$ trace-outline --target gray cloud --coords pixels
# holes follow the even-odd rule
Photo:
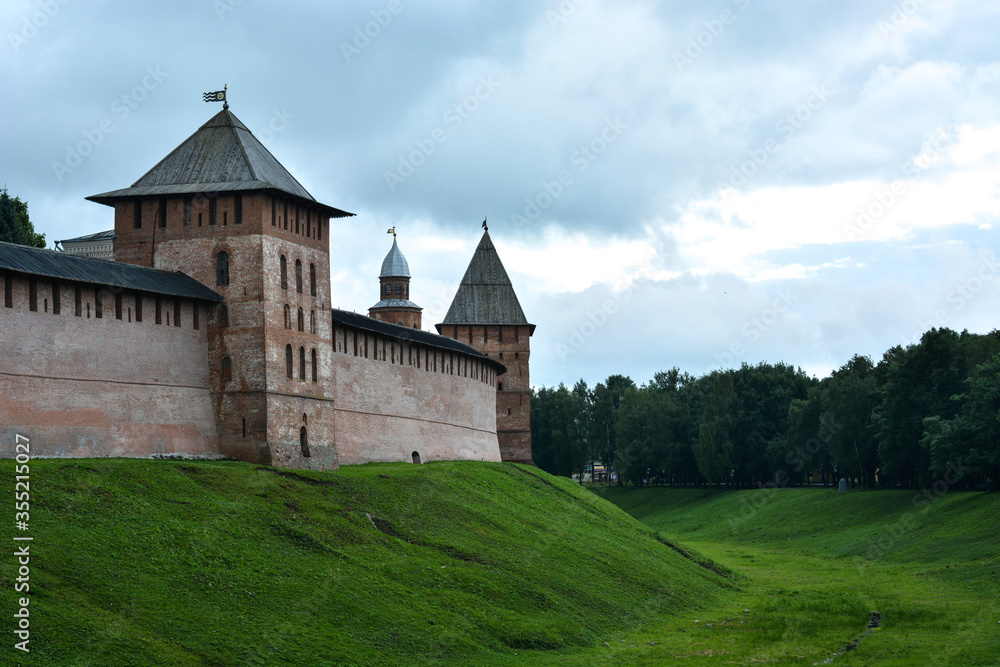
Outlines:
[[[309,2],[269,3],[211,0],[147,3],[24,0],[6,3],[0,13],[0,69],[10,94],[0,110],[0,174],[11,192],[27,199],[36,225],[54,240],[110,227],[110,209],[83,201],[84,196],[129,185],[218,110],[201,102],[201,93],[229,84],[231,108],[319,200],[359,213],[334,246],[334,275],[352,276],[334,289],[342,306],[366,309],[387,221],[432,236],[474,242],[482,214],[489,214],[494,236],[525,248],[546,246],[558,257],[560,234],[583,234],[597,246],[619,238],[645,241],[667,258],[663,267],[689,274],[649,283],[575,353],[561,360],[554,347],[614,291],[602,281],[565,294],[539,283],[538,274],[512,272],[523,303],[538,327],[535,379],[546,384],[623,371],[642,379],[671,364],[704,371],[784,286],[700,266],[675,238],[683,213],[728,185],[747,191],[902,178],[902,167],[937,129],[996,124],[1000,73],[994,44],[1000,21],[991,2],[918,2],[770,3],[720,0],[714,4],[576,1],[541,3]],[[778,266],[851,260],[788,282],[803,300],[749,346],[740,360],[783,360],[817,369],[836,366],[855,352],[877,354],[919,324],[949,278],[938,273],[943,258],[905,251],[905,241],[846,243],[823,250],[796,246],[753,260]],[[425,285],[436,290],[461,276],[469,257],[455,254],[427,266]],[[966,234],[943,227],[935,242],[955,241],[966,262],[991,245],[990,233]],[[993,327],[972,303],[952,314],[954,326]],[[643,354],[637,337],[652,341],[663,357]],[[844,202],[847,214],[867,202]]]

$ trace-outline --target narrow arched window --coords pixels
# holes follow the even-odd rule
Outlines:
[[[221,327],[225,327],[229,325],[229,317],[228,308],[226,304],[220,304],[219,311],[219,323]]]
[[[227,356],[222,359],[221,366],[221,380],[224,382],[229,382],[232,378],[232,367],[231,358]]]
[[[391,295],[391,289],[392,289],[390,284],[386,284],[385,289],[385,293],[387,296]]]
[[[310,266],[310,294],[315,297],[317,294],[316,276],[316,272],[315,265],[311,263]]]
[[[300,446],[301,452],[303,457],[310,457],[310,453],[308,443],[307,428],[304,426],[300,428]]]
[[[317,332],[316,325],[315,310],[310,310],[310,332],[315,335]]]
[[[230,285],[230,274],[229,257],[228,253],[224,251],[220,251],[217,256],[217,285],[221,286]]]
[[[291,329],[290,311],[290,307],[287,303],[284,306],[284,329]]]
[[[281,254],[280,259],[280,285],[282,290],[287,290],[287,260],[285,256]]]
[[[301,260],[297,259],[295,264],[296,284],[296,289],[297,293],[302,293],[303,289],[303,284],[302,265]]]
[[[401,285],[399,284],[395,284],[394,289],[394,291],[396,295],[400,295],[402,294]]]
[[[501,382],[499,383],[498,384],[498,391],[503,391],[503,383]]]
[[[299,332],[304,332],[304,314],[303,309],[299,306],[297,313],[297,328]]]
[[[305,369],[305,352],[304,347],[300,347],[299,354],[299,380],[305,380],[306,376]]]
[[[313,383],[316,383],[318,379],[317,354],[316,348],[311,350],[311,379]]]
[[[286,358],[286,377],[289,379],[293,378],[293,353],[291,345],[287,343],[285,356]]]

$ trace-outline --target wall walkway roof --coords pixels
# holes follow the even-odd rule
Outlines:
[[[500,375],[507,371],[506,366],[468,345],[454,339],[422,330],[381,321],[364,315],[337,309],[332,309],[332,316],[333,322],[409,341],[460,353],[490,362]]]
[[[223,297],[186,274],[91,258],[56,251],[0,242],[0,269],[31,275],[123,288],[171,296],[176,296],[215,302],[222,301]]]

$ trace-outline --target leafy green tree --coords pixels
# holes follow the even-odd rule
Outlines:
[[[876,384],[873,361],[867,357],[855,355],[850,361],[834,372],[826,385],[826,408],[832,430],[830,441],[830,452],[839,471],[860,478],[863,490],[874,485],[876,470],[879,464],[878,445],[873,427],[872,415],[880,400]]]
[[[598,458],[606,465],[614,465],[616,450],[616,424],[619,410],[623,402],[626,391],[631,388],[635,388],[635,384],[630,378],[620,375],[610,375],[605,383],[600,383],[593,389],[593,395],[590,428],[590,440]],[[608,481],[610,485],[611,478],[609,474]]]
[[[924,435],[924,419],[934,417],[945,420],[955,418],[959,405],[950,398],[962,392],[965,375],[965,353],[958,334],[950,329],[932,329],[924,333],[919,343],[905,348],[896,347],[886,352],[876,371],[876,377],[880,378],[878,407],[874,411],[873,420],[878,446],[878,454],[885,472],[908,487],[930,481],[930,455]]]
[[[616,423],[616,448],[614,464],[621,480],[640,486],[650,470],[658,467],[657,451],[663,436],[661,424],[665,416],[658,405],[657,397],[647,390],[632,387],[626,390],[619,411]]]
[[[995,477],[1000,469],[1000,353],[988,361],[979,365],[965,383],[967,391],[952,398],[961,405],[958,415],[951,420],[932,416],[925,421],[925,445],[931,451],[931,472],[937,477],[945,476],[949,468],[958,463],[977,472]]]
[[[573,387],[572,392],[577,402],[578,416],[577,414],[578,430],[582,443],[583,458],[592,472],[598,456],[591,438],[592,433],[593,409],[593,393],[588,387],[584,380],[580,379]],[[580,481],[583,482],[583,476],[581,471]]]
[[[537,466],[554,475],[569,476],[574,472],[582,469],[587,457],[586,444],[586,435],[581,429],[580,415],[583,410],[583,399],[560,384],[558,388],[552,389],[543,387],[533,394],[531,399],[532,421],[532,439],[533,461]]]
[[[822,383],[808,387],[807,399],[796,398],[791,400],[788,407],[787,428],[785,432],[769,442],[766,453],[771,469],[789,484],[797,484],[807,481],[809,473],[818,469],[825,484],[827,474],[831,474],[833,469],[829,449],[830,434],[822,418],[824,393]]]
[[[694,453],[700,474],[710,483],[729,483],[734,464],[733,445],[729,435],[732,423],[733,405],[735,401],[733,386],[733,371],[716,371],[711,374],[711,388],[706,398],[699,430],[699,437],[695,444]]]
[[[699,436],[700,422],[707,383],[686,373],[682,373],[675,367],[668,371],[656,373],[648,388],[654,398],[656,409],[664,417],[658,426],[659,441],[655,451],[659,468],[670,483],[701,483],[703,479],[699,472],[692,446]]]
[[[17,197],[10,197],[5,187],[0,192],[0,241],[32,246],[41,248],[45,248],[45,235],[36,233],[29,217],[27,202],[22,201]]]

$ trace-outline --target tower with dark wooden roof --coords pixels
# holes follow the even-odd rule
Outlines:
[[[408,263],[399,248],[394,233],[393,244],[382,264],[379,277],[380,285],[380,300],[369,309],[369,316],[375,319],[403,326],[420,329],[422,308],[410,300],[409,285],[411,279]]]
[[[497,379],[497,433],[502,460],[530,463],[532,458],[531,447],[529,360],[530,354],[530,339],[536,327],[526,319],[510,280],[487,230],[483,235],[443,322],[436,325],[438,332],[466,343],[506,366],[507,372]]]
[[[337,466],[332,410],[325,410],[333,401],[331,374],[331,336],[329,250],[329,218],[353,215],[317,201],[304,188],[227,108],[218,113],[131,186],[87,198],[115,208],[115,261],[182,272],[217,291],[223,298],[209,324],[209,363],[221,454],[235,458],[290,467],[329,469]]]

